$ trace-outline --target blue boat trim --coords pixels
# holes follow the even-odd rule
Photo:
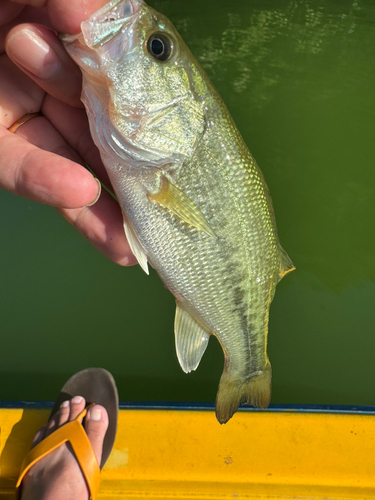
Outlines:
[[[359,414],[368,415],[375,415],[375,406],[351,406],[329,405],[311,405],[271,404],[268,409],[264,410],[243,406],[238,409],[242,412],[285,412],[308,413]],[[214,403],[146,403],[136,403],[120,402],[119,407],[124,410],[178,410],[201,411],[214,411],[215,406]],[[48,401],[39,401],[35,402],[29,401],[0,401],[0,409],[49,409],[53,407],[54,402]]]

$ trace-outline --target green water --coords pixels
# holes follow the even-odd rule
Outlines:
[[[246,1],[208,0],[157,0],[151,4],[170,17],[217,87],[266,177],[273,199],[281,241],[298,269],[280,282],[271,310],[269,352],[274,374],[272,403],[375,405],[375,165],[375,57],[375,3],[371,0],[250,0]],[[121,269],[101,256],[52,209],[0,192],[0,280],[0,323],[1,327],[0,400],[24,400],[53,399],[60,385],[71,373],[88,366],[103,366],[112,371],[118,382],[121,401],[214,401],[223,363],[222,351],[213,338],[198,370],[187,376],[181,371],[175,354],[173,332],[174,300],[153,271],[148,278],[139,267]]]

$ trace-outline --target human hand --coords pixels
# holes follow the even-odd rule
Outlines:
[[[102,192],[97,201],[101,189],[91,173],[82,166],[85,162],[105,184],[110,185],[98,151],[91,138],[87,117],[80,100],[81,84],[81,72],[64,50],[55,32],[74,34],[80,32],[80,23],[105,4],[107,0],[85,0],[15,0],[19,3],[8,0],[2,0],[0,6],[0,188],[35,201],[53,206],[97,248],[109,258],[120,265],[131,265],[137,263],[124,236],[121,211],[118,205],[107,192]],[[27,113],[35,113],[40,111],[41,115],[27,121],[13,133],[7,129]]]

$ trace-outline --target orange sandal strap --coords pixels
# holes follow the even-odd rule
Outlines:
[[[56,430],[44,439],[28,452],[23,461],[21,468],[21,472],[16,485],[17,492],[25,475],[34,464],[64,443],[69,442],[71,445],[86,481],[90,492],[90,499],[95,500],[100,482],[100,470],[98,462],[86,433],[82,425],[79,420],[85,417],[89,408],[95,404],[95,402],[83,410],[74,421],[69,422]]]

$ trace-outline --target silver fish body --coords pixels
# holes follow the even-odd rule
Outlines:
[[[224,351],[225,362],[216,402],[216,414],[219,422],[226,423],[242,401],[263,408],[269,405],[271,386],[271,367],[266,353],[269,311],[277,282],[294,267],[279,243],[271,199],[263,177],[220,97],[169,20],[139,0],[114,0],[82,24],[82,33],[76,37],[62,36],[65,47],[81,68],[83,75],[83,99],[89,118],[91,133],[99,150],[123,212],[125,231],[133,252],[146,273],[149,262],[157,271],[166,286],[176,298],[175,333],[177,356],[185,373],[196,369],[212,334],[217,337]]]

